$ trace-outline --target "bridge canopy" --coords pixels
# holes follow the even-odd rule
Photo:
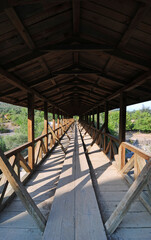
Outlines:
[[[51,112],[53,107],[65,114],[74,115],[81,115],[91,110],[97,111],[98,106],[100,111],[104,111],[104,102],[109,100],[109,109],[113,109],[119,107],[120,94],[124,92],[126,97],[126,105],[128,105],[150,100],[151,86],[151,73],[150,69],[151,59],[151,2],[148,0],[129,0],[125,1],[113,0],[89,1],[81,0],[51,0],[47,1],[37,0],[26,0],[19,1],[15,0],[9,1],[1,0],[0,7],[0,97],[0,101],[28,107],[28,94],[35,95],[35,109],[44,110],[44,101],[48,103],[48,110]]]

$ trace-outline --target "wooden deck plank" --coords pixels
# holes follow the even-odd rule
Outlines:
[[[66,157],[60,178],[55,197],[45,231],[44,233],[43,240],[49,240],[53,239],[58,240],[62,239],[71,240],[79,240],[83,239],[92,240],[96,240],[100,239],[105,240],[106,236],[104,228],[99,211],[92,184],[90,177],[88,164],[87,163],[79,133],[78,134],[76,129],[75,134],[75,139],[69,152]]]

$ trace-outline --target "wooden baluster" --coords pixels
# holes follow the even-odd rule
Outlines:
[[[14,167],[14,170],[16,174],[19,178],[20,180],[20,163],[19,162],[20,158],[19,153],[17,153],[16,158],[16,163]]]
[[[119,161],[118,166],[119,170],[122,170],[123,166],[124,168],[125,162],[125,147],[122,146],[122,143],[119,148]]]

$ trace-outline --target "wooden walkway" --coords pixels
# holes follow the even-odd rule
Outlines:
[[[57,188],[54,201],[52,207],[48,220],[44,234],[43,240],[96,240],[107,240],[104,228],[99,210],[91,180],[88,166],[79,132],[75,127],[75,136],[72,140],[70,144],[70,151],[67,153],[63,168]]]
[[[49,214],[52,202],[53,201],[56,188],[65,157],[64,153],[62,151],[60,146],[57,146],[51,154],[37,169],[32,177],[26,185],[28,191],[35,202],[47,220]],[[33,219],[28,213],[25,209],[22,203],[18,197],[15,197],[9,206],[6,207],[0,214],[0,240],[14,240],[12,239],[19,240],[38,240],[42,239],[42,232],[38,229],[36,224]],[[65,148],[69,145],[69,141],[66,134],[61,141]],[[68,135],[72,136],[72,132],[68,131]]]
[[[104,153],[100,151],[99,147],[95,143],[89,153],[89,157],[96,176],[99,187],[99,201],[101,206],[101,210],[102,216],[104,223],[108,219],[120,201],[121,201],[128,189],[128,185],[118,172],[116,167],[112,164],[108,158]],[[132,203],[131,207],[124,219],[115,232],[109,239],[116,240],[151,240],[151,216],[145,208],[138,199],[133,203]],[[87,148],[93,140],[88,133],[84,136],[84,142]],[[82,134],[84,135],[85,131],[83,129]]]

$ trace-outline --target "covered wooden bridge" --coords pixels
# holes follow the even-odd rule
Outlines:
[[[126,114],[126,106],[144,101],[151,100],[151,0],[145,0],[14,0],[0,0],[0,101],[10,103],[28,108],[28,142],[17,148],[4,153],[0,149],[0,168],[2,172],[0,183],[0,239],[65,240],[81,240],[118,239],[123,240],[142,239],[151,240],[151,187],[150,183],[151,169],[151,155],[125,142]],[[108,129],[108,111],[120,107],[119,135],[118,139],[111,135]],[[44,129],[41,136],[35,139],[34,134],[34,109],[44,111]],[[99,116],[100,112],[105,112],[105,123],[100,127]],[[53,113],[53,127],[48,125],[48,112]],[[133,153],[131,158],[126,158],[127,149]],[[23,149],[28,149],[28,156],[24,157],[22,153]],[[94,117],[97,113],[97,128],[94,127]],[[79,116],[79,123],[72,119],[75,115]],[[58,117],[57,128],[55,122],[55,113]]]

